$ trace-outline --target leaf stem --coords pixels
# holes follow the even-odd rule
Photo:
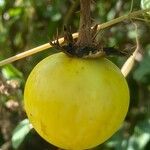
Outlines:
[[[144,9],[146,10],[141,10],[135,11],[133,12],[119,17],[105,23],[98,25],[98,30],[104,29],[108,27],[112,26],[125,20],[128,20],[133,19],[138,16],[142,15],[142,14],[147,12],[150,11],[150,9]]]

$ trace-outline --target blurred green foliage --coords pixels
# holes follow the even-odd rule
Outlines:
[[[58,28],[59,36],[63,36],[63,25],[71,26],[72,32],[77,31],[79,23],[79,0],[41,0],[0,0],[0,60],[4,59],[27,50],[28,49],[38,46],[47,42],[55,36]],[[26,118],[25,112],[23,108],[23,92],[25,81],[33,67],[41,60],[47,56],[57,52],[55,49],[49,49],[44,51],[2,67],[0,69],[0,149],[5,150],[15,150],[13,149],[22,150],[33,149],[40,150],[49,149],[53,150],[58,149],[45,141],[32,129],[29,127],[31,126]],[[111,138],[103,144],[93,149],[96,150],[150,150],[150,23],[146,22],[136,21],[138,28],[138,32],[140,37],[140,41],[143,51],[139,57],[131,73],[127,78],[129,85],[131,97],[130,109],[124,123],[119,131]],[[99,40],[102,41],[105,46],[114,46],[120,49],[131,49],[136,45],[135,40],[135,30],[131,21],[126,21],[100,32],[98,36]],[[131,0],[113,0],[109,1],[103,0],[98,0],[93,3],[91,8],[92,12],[93,24],[98,23],[102,23],[120,16],[129,12],[131,5]],[[127,58],[115,57],[111,58],[120,68]],[[140,1],[134,1],[133,10],[140,10]],[[145,0],[142,0],[142,8],[148,6],[147,3],[143,4]]]

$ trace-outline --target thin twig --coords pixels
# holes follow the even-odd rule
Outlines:
[[[129,13],[131,13],[133,9],[134,0],[131,0],[131,5]]]
[[[141,18],[135,17],[137,18],[133,18],[136,20],[143,21],[149,23],[150,23],[150,20]]]
[[[47,44],[44,44],[35,48],[31,49],[16,55],[1,61],[0,62],[0,66],[2,66],[13,62],[20,59],[30,56],[36,53],[47,49],[52,47],[49,43],[45,43]],[[135,11],[133,12],[128,14],[117,18],[102,24],[98,25],[98,30],[101,30],[112,26],[121,22],[125,20],[132,19],[130,18],[135,19],[133,18],[141,15],[146,12],[149,12],[150,10],[150,9],[146,9],[144,10]],[[61,39],[58,39],[61,45],[64,41],[64,38],[59,38]],[[74,33],[73,36],[74,39],[78,37],[78,33]]]

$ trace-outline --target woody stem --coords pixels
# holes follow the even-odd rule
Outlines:
[[[90,8],[91,0],[80,0],[80,19],[79,32],[79,36],[76,44],[80,47],[80,46],[82,47],[86,46],[90,46],[92,43],[91,38],[92,40],[91,29],[91,19]]]

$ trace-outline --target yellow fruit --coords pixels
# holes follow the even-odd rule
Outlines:
[[[92,59],[86,59],[72,58],[63,53],[59,53],[48,57],[41,61],[32,71],[26,83],[24,96],[25,102],[25,108],[30,121],[37,132],[47,141],[54,145],[64,149],[76,150],[89,149],[102,143],[115,133],[121,125],[127,113],[129,102],[129,90],[125,79],[118,68],[108,60],[104,58]]]

